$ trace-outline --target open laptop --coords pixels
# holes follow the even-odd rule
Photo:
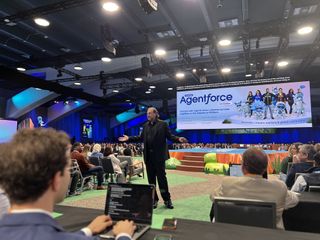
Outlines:
[[[113,183],[109,183],[107,193],[105,207],[105,214],[110,216],[114,223],[121,220],[131,220],[135,222],[137,228],[132,238],[137,239],[145,233],[150,227],[152,222],[153,206],[155,187],[154,185],[129,184]],[[99,236],[102,238],[106,238],[110,239],[114,237],[112,229],[107,229],[104,233]]]
[[[236,176],[238,177],[243,176],[242,167],[240,164],[230,164],[229,169],[229,175],[232,176]]]

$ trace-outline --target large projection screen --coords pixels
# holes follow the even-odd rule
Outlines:
[[[5,120],[0,120],[0,143],[2,143],[10,141],[14,134],[16,133],[17,129],[17,121]]]
[[[261,85],[234,87],[194,90],[177,92],[177,128],[182,130],[195,129],[225,129],[248,128],[287,128],[312,127],[312,121],[310,91],[310,85],[309,81],[299,82],[273,83]],[[248,97],[250,90],[253,94],[253,97]],[[294,94],[287,94],[291,88]],[[267,90],[268,88],[270,94],[265,95]],[[257,94],[257,90],[261,92],[261,95]],[[282,94],[280,93],[282,88]]]

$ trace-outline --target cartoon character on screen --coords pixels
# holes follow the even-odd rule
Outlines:
[[[38,123],[38,127],[45,127],[46,123],[44,123],[42,116],[39,115],[37,118]]]
[[[303,94],[300,90],[304,88],[303,84],[297,91],[297,94],[296,92],[294,100],[295,104],[295,111],[298,116],[300,116],[304,114],[304,107]]]
[[[236,102],[234,103],[236,107],[238,112],[242,114],[241,115],[245,117],[245,118],[251,116],[251,110],[249,104],[247,102],[244,104],[243,105],[242,101],[238,102]]]
[[[264,114],[265,104],[264,105],[263,101],[254,101],[252,105],[251,106],[251,110],[253,111],[253,115],[254,115],[256,119],[262,119],[264,118]]]

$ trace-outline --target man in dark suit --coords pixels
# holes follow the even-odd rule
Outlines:
[[[98,216],[86,227],[75,233],[71,233],[65,232],[51,216],[55,204],[60,202],[64,199],[70,180],[70,169],[71,165],[70,152],[70,140],[66,133],[56,131],[52,129],[39,128],[37,129],[25,129],[21,130],[16,134],[11,142],[0,147],[0,185],[9,197],[11,205],[10,213],[4,215],[0,222],[0,238],[14,240],[39,240],[48,239],[71,240],[79,239],[82,240],[97,239],[92,236],[101,232],[107,227],[112,225],[112,221],[110,217],[105,215]],[[113,231],[118,240],[130,240],[135,228],[133,221],[121,221],[114,226]]]
[[[144,145],[144,159],[146,166],[149,184],[153,184],[156,185],[156,180],[157,178],[161,195],[167,208],[173,209],[173,205],[171,199],[169,191],[168,186],[165,169],[165,161],[169,158],[169,154],[166,139],[176,142],[187,142],[187,139],[183,137],[179,137],[172,135],[166,122],[159,119],[159,114],[156,108],[150,107],[147,111],[147,116],[148,122],[143,125],[143,130],[139,136],[133,136],[129,137],[125,135],[119,138],[119,141],[143,141]],[[155,197],[154,208],[156,208],[159,200],[156,192]]]

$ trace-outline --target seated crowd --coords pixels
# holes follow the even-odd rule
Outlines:
[[[89,160],[94,158],[101,160],[107,158],[111,161],[118,182],[126,182],[126,176],[136,164],[120,160],[114,151],[123,155],[131,156],[135,145],[105,144],[82,145],[82,143],[76,142],[71,146],[69,138],[65,133],[50,129],[25,129],[18,132],[10,143],[0,144],[0,207],[0,236],[4,236],[4,239],[18,239],[14,236],[24,236],[23,239],[84,239],[91,239],[92,235],[100,233],[107,227],[112,225],[112,219],[108,216],[103,215],[96,218],[86,227],[76,233],[67,233],[52,219],[51,215],[55,204],[61,202],[68,193],[73,194],[76,190],[79,174],[71,171],[72,159],[76,161],[80,169],[82,176],[94,175],[97,179],[97,190],[105,189],[103,185],[105,174],[103,167],[99,165],[95,165]],[[267,171],[268,157],[263,151],[257,148],[248,148],[243,154],[241,165],[244,177],[224,177],[222,184],[209,196],[213,202],[216,197],[226,197],[251,199],[276,202],[276,225],[278,229],[284,229],[282,218],[283,211],[298,204],[298,195],[294,192],[300,192],[308,190],[310,186],[320,186],[320,145],[315,145],[295,143],[290,146],[288,157],[282,161],[281,168],[280,180],[271,180],[263,177]],[[113,227],[113,231],[119,240],[130,239],[135,229],[134,222],[125,220],[119,222]],[[6,214],[10,205],[10,214]],[[302,174],[296,178],[298,173]]]

